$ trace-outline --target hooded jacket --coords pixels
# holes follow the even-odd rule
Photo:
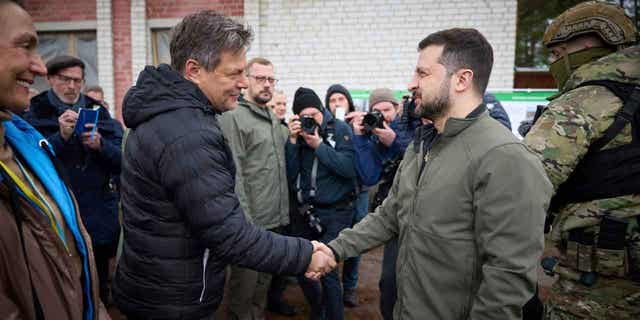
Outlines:
[[[288,138],[288,131],[269,109],[244,100],[238,104],[237,108],[223,114],[220,118],[220,122],[225,135],[233,152],[237,172],[236,179],[236,192],[239,198],[241,206],[248,219],[257,225],[266,229],[272,229],[289,224],[289,193],[287,185],[285,158],[285,144]]]
[[[126,95],[123,107],[123,116],[126,126],[131,128],[124,151],[121,192],[123,216],[124,244],[113,287],[115,302],[123,313],[134,317],[152,319],[201,319],[212,315],[222,300],[226,265],[233,264],[262,272],[292,274],[305,273],[313,250],[310,241],[276,235],[247,222],[234,192],[235,172],[233,157],[223,135],[215,112],[203,92],[194,84],[164,64],[157,68],[149,66],[142,71],[135,85]]]
[[[352,97],[349,91],[343,86],[339,84],[334,84],[328,88],[325,98],[325,104],[326,108],[329,108],[329,101],[331,96],[335,93],[340,93],[346,96],[348,103],[348,108],[347,113],[355,111],[355,108]]]

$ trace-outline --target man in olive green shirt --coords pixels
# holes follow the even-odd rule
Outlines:
[[[418,62],[409,89],[415,92],[421,106],[420,117],[434,121],[416,130],[414,143],[410,144],[398,169],[388,197],[379,207],[351,229],[346,229],[333,241],[329,243],[337,260],[348,258],[378,246],[398,235],[399,251],[396,269],[397,277],[397,299],[394,309],[394,319],[522,319],[522,307],[534,294],[536,282],[536,266],[543,249],[543,229],[545,214],[552,189],[540,162],[511,132],[490,116],[482,101],[493,63],[493,52],[489,43],[477,30],[456,28],[433,33],[420,42]]]
[[[254,58],[248,62],[246,70],[249,85],[244,94],[244,100],[239,102],[238,108],[223,114],[221,118],[222,129],[232,151],[236,168],[236,190],[241,206],[249,221],[267,230],[282,233],[282,228],[289,224],[289,210],[288,187],[284,152],[288,131],[266,104],[272,99],[276,82],[273,63],[263,58]],[[242,320],[261,319],[266,305],[266,297],[272,275],[259,273],[253,270],[236,267],[232,267],[229,285],[229,318]]]

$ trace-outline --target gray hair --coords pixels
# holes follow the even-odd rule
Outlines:
[[[222,14],[212,10],[207,10],[194,13],[187,16],[177,25],[173,29],[170,45],[171,67],[180,73],[184,73],[185,62],[189,59],[193,59],[205,67],[206,71],[211,71],[217,67],[220,62],[222,53],[225,52],[237,53],[244,49],[248,48],[252,40],[253,35],[250,28],[246,28],[241,24]]]

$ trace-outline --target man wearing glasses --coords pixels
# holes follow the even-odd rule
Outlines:
[[[266,104],[273,98],[275,83],[273,63],[263,58],[255,58],[249,61],[245,70],[248,80],[248,86],[244,93],[244,99],[240,101],[237,108],[223,114],[221,118],[222,129],[232,151],[236,168],[236,183],[235,188],[247,220],[264,229],[283,234],[283,228],[289,224],[289,203],[284,150],[288,134],[287,130]],[[261,318],[266,305],[266,297],[272,275],[241,267],[231,267],[231,275],[229,283],[229,299],[228,310],[230,319],[252,319]],[[279,313],[292,315],[296,312],[282,300],[281,295],[276,294],[279,298],[271,304],[270,308]]]
[[[92,239],[94,256],[98,271],[101,298],[105,304],[109,304],[109,260],[115,256],[119,228],[117,215],[119,198],[117,184],[121,163],[121,151],[120,146],[123,132],[121,125],[110,116],[108,110],[98,101],[81,93],[84,83],[85,64],[80,59],[70,56],[56,56],[46,63],[48,73],[47,80],[51,88],[32,98],[30,109],[23,117],[48,139],[61,162],[78,202],[82,219]],[[75,130],[80,108],[98,109],[97,117],[93,116],[82,130]]]

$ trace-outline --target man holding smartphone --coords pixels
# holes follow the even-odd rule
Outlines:
[[[51,144],[57,156],[61,161],[72,189],[77,198],[83,222],[91,235],[100,284],[100,295],[105,304],[109,304],[109,260],[115,256],[119,228],[118,223],[118,205],[119,199],[118,184],[121,162],[121,152],[120,148],[123,131],[121,125],[110,116],[108,110],[97,101],[80,92],[85,83],[85,65],[82,60],[71,56],[56,56],[46,63],[48,73],[47,80],[51,88],[36,96],[31,101],[30,111],[24,115],[24,119],[37,129]],[[94,114],[78,122],[81,109],[97,109],[97,119]],[[84,128],[75,128],[84,123]]]

